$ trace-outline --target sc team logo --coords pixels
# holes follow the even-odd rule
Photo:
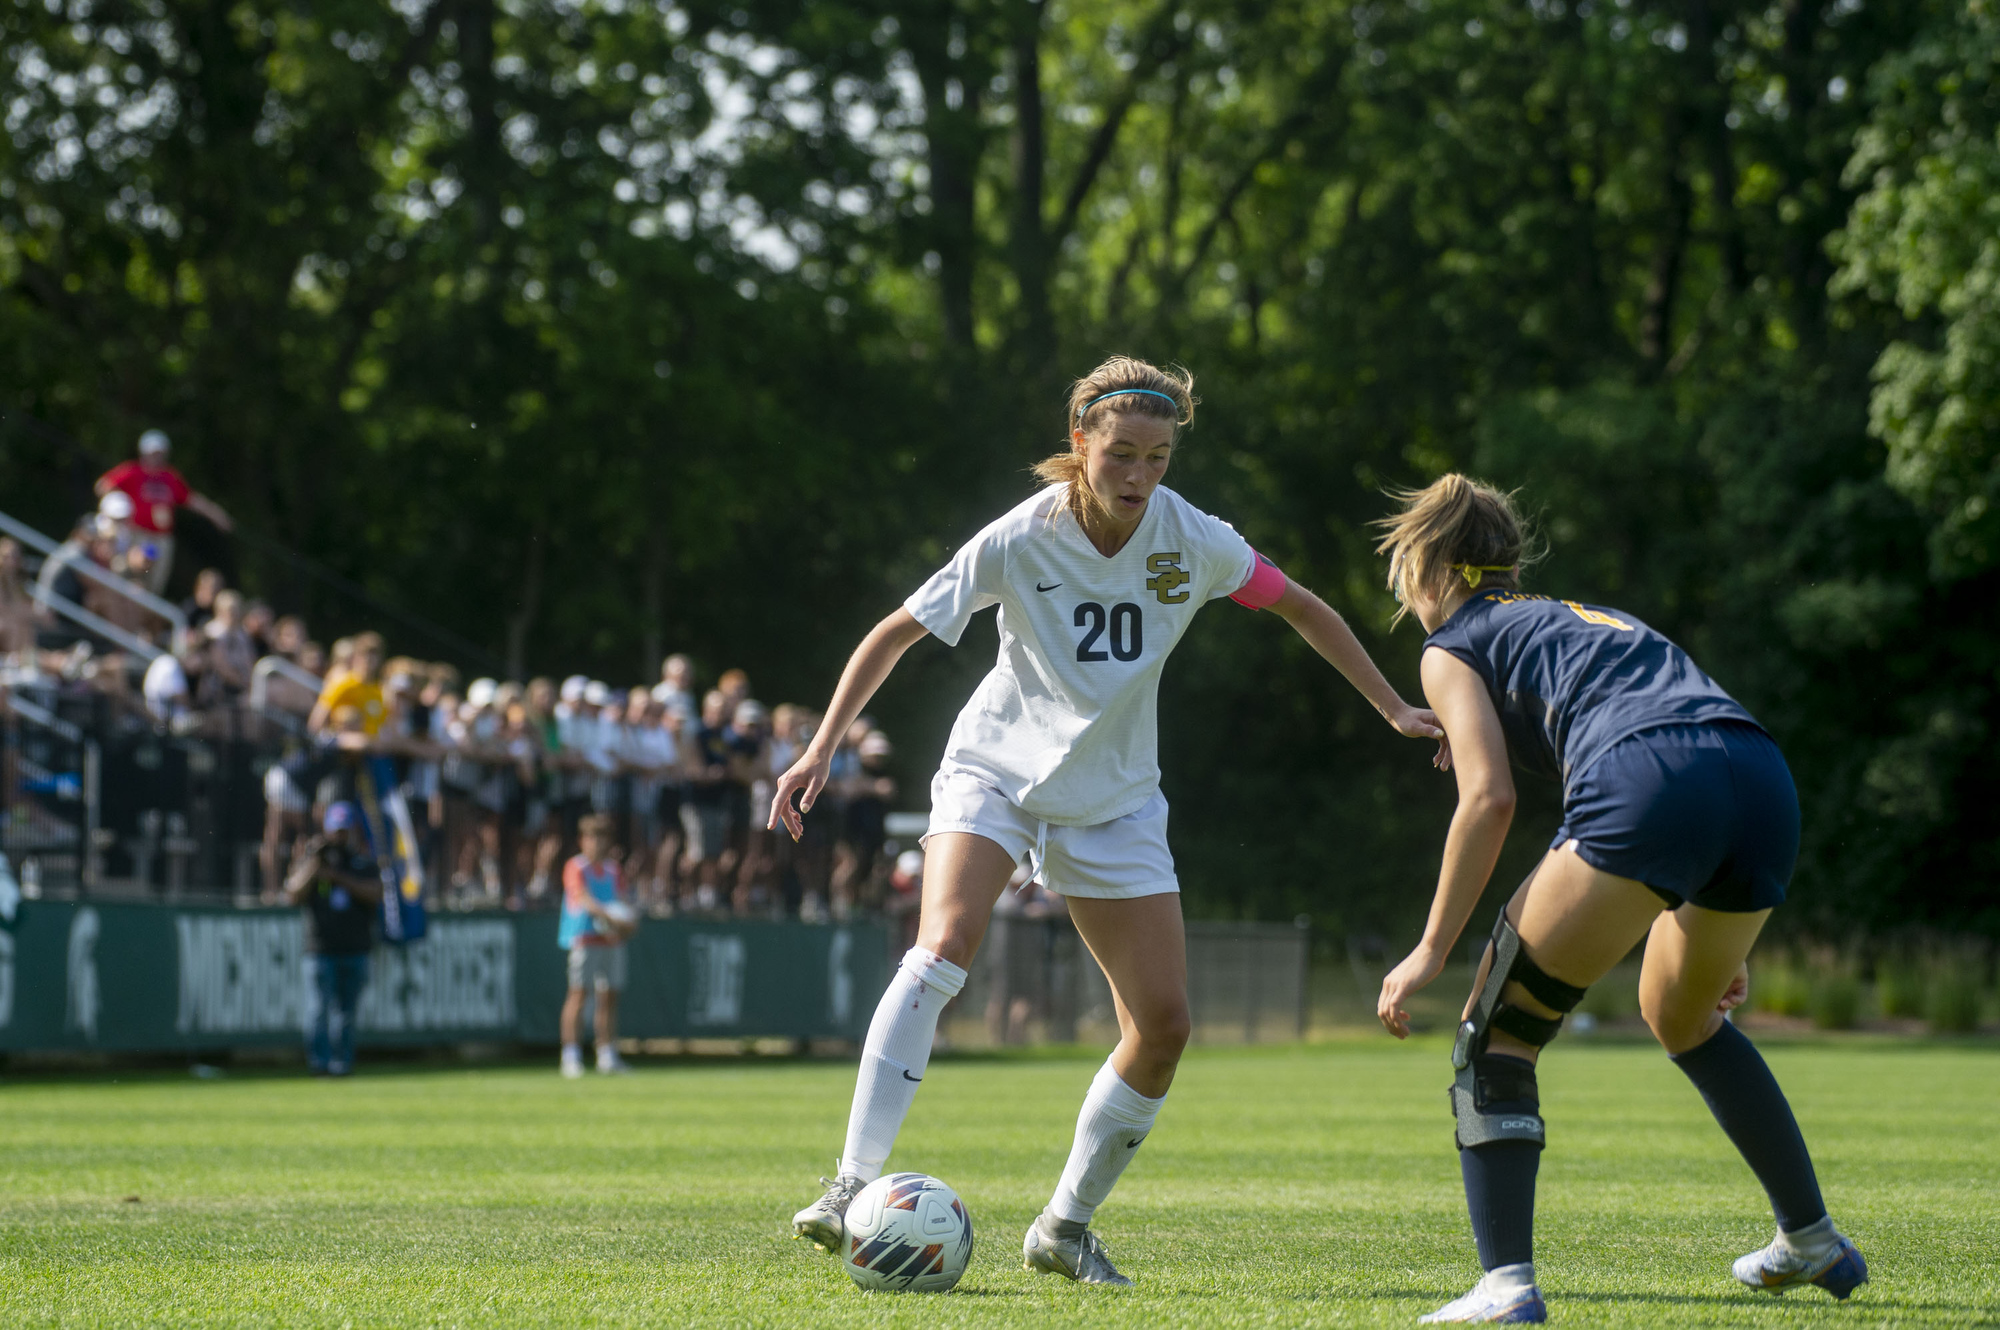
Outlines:
[[[1191,594],[1180,588],[1191,579],[1191,575],[1179,567],[1182,552],[1162,552],[1149,555],[1146,562],[1147,572],[1155,574],[1146,580],[1146,588],[1155,592],[1160,603],[1175,604],[1186,602]]]

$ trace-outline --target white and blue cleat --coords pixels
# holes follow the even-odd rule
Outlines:
[[[1500,1267],[1487,1273],[1468,1293],[1420,1319],[1420,1323],[1482,1323],[1503,1324],[1544,1323],[1547,1318],[1546,1306],[1534,1281],[1532,1264]]]
[[[1797,1253],[1781,1237],[1766,1247],[1734,1261],[1732,1272],[1737,1280],[1750,1288],[1780,1295],[1788,1289],[1806,1285],[1817,1285],[1843,1301],[1857,1288],[1868,1281],[1868,1270],[1865,1260],[1849,1239],[1837,1235],[1834,1245],[1823,1255],[1816,1259]]]

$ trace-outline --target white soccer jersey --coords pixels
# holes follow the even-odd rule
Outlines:
[[[1044,489],[984,529],[904,604],[929,632],[955,646],[973,613],[999,605],[999,660],[961,711],[950,737],[943,766],[972,772],[1042,822],[1078,827],[1105,822],[1140,809],[1158,788],[1157,686],[1165,660],[1202,604],[1242,589],[1254,570],[1254,552],[1235,530],[1164,487],[1156,488],[1138,528],[1118,554],[1107,558],[1094,547],[1064,506],[1065,485]]]

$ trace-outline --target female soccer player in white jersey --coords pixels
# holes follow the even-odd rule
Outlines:
[[[1072,387],[1068,414],[1071,447],[1036,468],[1046,487],[981,531],[935,576],[869,633],[848,662],[812,745],[777,783],[770,820],[799,835],[801,815],[825,785],[834,745],[907,649],[928,632],[955,645],[975,611],[1000,606],[999,659],[959,716],[933,785],[918,939],[891,980],[869,1027],[841,1161],[825,1195],[794,1217],[795,1232],[830,1252],[841,1245],[844,1213],[857,1191],[879,1176],[925,1072],[940,1009],[960,991],[994,905],[1023,855],[1041,882],[1069,898],[1071,916],[1112,987],[1122,1038],[1085,1096],[1071,1153],[1052,1200],[1023,1240],[1027,1267],[1090,1283],[1124,1284],[1088,1223],[1153,1125],[1189,1034],[1184,933],[1156,757],[1156,689],[1165,660],[1202,604],[1219,597],[1278,612],[1405,736],[1440,737],[1432,714],[1403,703],[1335,612],[1255,552],[1233,529],[1162,486],[1179,430],[1193,415],[1192,380],[1133,359],[1112,358]]]
[[[1534,1277],[1532,1231],[1536,1175],[1544,1138],[1535,1061],[1587,989],[1644,939],[1640,1010],[1660,1043],[1692,1082],[1766,1190],[1778,1223],[1776,1240],[1734,1263],[1735,1278],[1762,1291],[1814,1284],[1843,1299],[1868,1278],[1864,1259],[1827,1216],[1809,1154],[1786,1098],[1753,1044],[1724,1017],[1747,996],[1747,955],[1771,909],[1783,900],[1799,844],[1800,810],[1787,764],[1768,733],[1676,645],[1627,613],[1519,591],[1524,534],[1506,495],[1450,474],[1406,499],[1380,545],[1391,557],[1391,587],[1428,632],[1420,668],[1425,691],[1447,729],[1460,796],[1422,943],[1383,980],[1377,1015],[1398,1038],[1409,1033],[1405,1001],[1440,974],[1487,882],[1510,824],[1515,794],[1508,761],[1563,781],[1563,821],[1540,865],[1504,910],[1454,1050],[1453,1104],[1465,1191],[1484,1277],[1469,1293],[1422,1319],[1427,1322],[1543,1322],[1546,1311]]]

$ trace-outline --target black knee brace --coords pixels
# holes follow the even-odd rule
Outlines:
[[[1499,1140],[1520,1139],[1542,1144],[1545,1137],[1534,1067],[1513,1059],[1486,1054],[1490,1029],[1499,1029],[1536,1048],[1548,1044],[1560,1030],[1562,1017],[1546,1018],[1499,1000],[1506,983],[1518,982],[1541,1003],[1562,1014],[1578,1005],[1586,990],[1553,978],[1528,958],[1504,913],[1496,924],[1491,944],[1492,961],[1469,1018],[1461,1025],[1451,1058],[1457,1074],[1450,1092],[1458,1146],[1465,1148]],[[1495,1103],[1531,1104],[1530,1111],[1488,1111]]]

